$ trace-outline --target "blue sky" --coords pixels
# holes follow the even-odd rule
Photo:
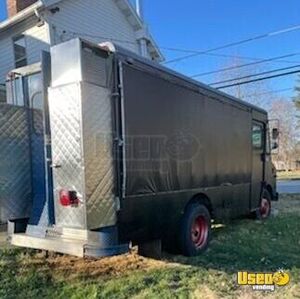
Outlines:
[[[6,9],[5,2],[7,1],[3,0],[0,0],[0,20],[3,20],[6,16]]]
[[[300,23],[300,0],[275,1],[271,0],[207,0],[203,1],[195,0],[170,0],[166,1],[152,0],[144,0],[145,18],[151,30],[159,45],[191,49],[203,50],[272,31],[295,25]],[[264,58],[279,56],[296,52],[300,52],[300,31],[285,34],[217,52],[216,53]],[[192,59],[169,65],[178,70],[189,75],[217,69],[226,66],[233,60],[202,55]],[[296,75],[269,81],[268,83],[274,89],[288,88],[294,85]],[[294,65],[293,64],[273,63],[266,65],[262,65],[263,70]],[[164,51],[167,60],[183,54],[181,53]],[[300,55],[289,59],[300,65]],[[212,77],[202,77],[203,81],[210,82],[216,79]],[[284,94],[291,95],[291,91]]]
[[[245,0],[241,1],[233,0],[207,0],[203,1],[193,0],[174,0],[170,1],[144,0],[146,21],[149,23],[151,30],[155,36],[159,44],[177,47],[196,49],[204,49],[213,47],[259,34],[294,25],[300,23],[300,0],[277,1],[271,0]],[[283,54],[300,48],[294,39],[300,37],[300,31],[296,32],[298,33],[282,35],[277,38],[272,38],[246,45],[239,48],[232,48],[226,51],[233,54],[236,52],[241,54],[263,56]]]
[[[203,50],[279,29],[300,24],[300,0],[277,1],[271,0],[245,0],[241,1],[235,0],[163,0],[144,0],[144,9],[145,19],[158,44],[163,47],[170,47]],[[266,58],[293,53],[300,51],[300,30],[298,31],[224,50],[214,53]],[[168,65],[169,66],[188,75],[217,69],[232,64],[232,59],[202,55],[195,58]],[[296,75],[270,81],[269,83],[273,89],[293,87]],[[265,70],[280,67],[290,66],[293,64],[273,63],[259,67]],[[183,55],[184,53],[162,50],[167,60]],[[5,19],[5,0],[0,0],[0,19]],[[210,76],[200,78],[207,83],[214,81],[216,77]],[[288,60],[300,63],[300,55]],[[286,92],[285,95],[290,96],[292,92]],[[242,64],[250,61],[241,61]]]

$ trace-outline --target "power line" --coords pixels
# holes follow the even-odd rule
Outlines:
[[[77,36],[96,38],[101,39],[104,41],[113,41],[126,44],[131,44],[136,45],[136,42],[131,41],[127,40],[104,36],[98,35],[94,35],[81,32],[75,32],[67,30],[60,28],[63,33],[68,33]],[[263,58],[243,56],[226,54],[222,53],[203,53],[203,55],[210,56],[218,57],[231,58],[236,58],[248,60],[252,60],[257,61],[264,60]],[[180,52],[187,53],[199,54],[199,51],[191,49],[187,49],[179,48],[164,46],[159,46],[159,48],[164,50]],[[298,63],[297,61],[283,60],[279,59],[275,62],[282,63]]]
[[[203,55],[210,56],[212,56],[219,57],[239,59],[246,60],[259,61],[264,59],[265,58],[252,57],[236,55],[225,54],[219,53],[207,53]],[[280,60],[282,59],[274,61],[277,63],[299,63],[299,61],[284,60]],[[163,47],[162,49],[164,49]]]
[[[240,45],[258,40],[259,40],[290,32],[295,31],[300,29],[300,25],[295,25],[297,26],[288,27],[281,30],[279,30],[259,35],[245,39],[238,41],[219,46],[217,47],[202,51],[195,51],[195,53],[184,56],[179,57],[165,62],[165,64],[173,63],[176,62],[184,60],[201,55],[211,52],[228,48]]]
[[[108,40],[121,42],[125,42],[131,44],[135,44],[137,43],[126,40],[122,40],[109,37],[107,37],[96,35],[87,34],[85,33],[75,32],[67,31],[70,33],[75,35],[82,36],[97,38],[100,38],[104,40]],[[233,84],[232,86],[245,84],[259,81],[264,80],[264,78],[259,78],[261,79],[252,80],[248,82],[244,82],[237,84]],[[222,56],[226,57],[230,56],[226,54],[207,53],[203,53],[203,54],[207,54],[213,56]],[[283,30],[268,34],[269,36],[279,34],[286,32],[288,32],[286,28],[286,31]],[[300,25],[298,26],[292,27],[288,30],[291,31],[300,29]],[[240,56],[241,58],[245,59],[249,59],[256,60],[260,58],[256,58],[244,57]],[[170,48],[166,47],[166,49],[179,50],[181,51],[183,49]],[[265,79],[270,79],[275,77],[279,77],[278,75],[276,76],[266,77]],[[222,87],[219,87],[219,89],[226,88],[228,87],[226,86]],[[288,73],[285,75],[295,73],[297,72],[295,72],[290,72],[292,73]],[[63,30],[64,33],[67,30]],[[297,54],[295,53],[293,54],[289,54],[292,55]],[[189,50],[184,50],[187,51],[191,51]],[[198,56],[199,52],[197,52]],[[237,56],[232,56],[235,57]]]
[[[277,59],[280,59],[280,57],[277,57],[266,59],[255,58],[251,57],[239,56],[235,56],[226,54],[208,53],[202,53],[204,54],[212,56],[223,57],[232,57],[236,58],[236,57],[244,59],[254,60],[258,60],[257,62],[263,63],[261,62],[264,61],[272,61],[276,59],[277,62],[287,62],[291,63],[293,62],[289,61],[278,60]],[[135,42],[108,37],[98,35],[94,35],[83,33],[77,32],[67,31],[61,28],[63,32],[64,33],[68,33],[67,32],[74,35],[90,37],[95,38],[99,38],[105,40],[117,41],[123,43],[127,43],[136,45],[136,42]],[[200,53],[197,51],[184,49],[165,47],[160,47],[167,50],[193,52],[198,55]],[[270,76],[272,77],[261,78],[257,80],[252,80],[253,83],[254,82],[262,80],[269,79],[275,77],[279,77],[277,76]],[[282,58],[292,56],[299,55],[300,53],[295,53],[287,55],[281,56]],[[290,31],[300,29],[300,24],[299,26],[291,27]],[[249,82],[244,82],[237,84],[233,84],[233,86],[238,85],[247,84],[245,83],[250,83],[252,81]],[[283,29],[282,31],[278,31],[273,33],[273,35],[281,33],[284,33]],[[287,90],[291,90],[289,89],[285,89],[283,90],[279,90],[278,92],[284,91]],[[254,74],[256,75],[250,75],[253,76],[258,76],[259,74]],[[273,70],[272,72],[281,70],[279,69],[277,70]],[[297,73],[295,72],[290,72],[292,73],[288,73],[286,74]],[[219,87],[219,89],[223,88],[227,88],[225,87]],[[272,36],[272,33],[268,34]],[[284,75],[285,74],[281,74],[280,76]],[[234,80],[239,80],[237,79],[231,79]],[[240,66],[235,66],[238,67],[242,67]],[[294,68],[295,66],[291,67]],[[260,74],[261,76],[263,73]],[[212,83],[215,84],[217,83]]]
[[[239,65],[216,70],[202,73],[194,75],[191,77],[193,78],[210,75],[213,74],[219,73],[231,70],[243,68],[244,67],[256,65],[268,62],[274,61],[279,59],[291,57],[295,56],[300,55],[300,52],[296,52],[298,53],[286,54],[288,55],[279,56],[261,60],[254,62],[243,64]]]
[[[254,74],[251,74],[246,76],[234,78],[217,82],[211,83],[210,86],[217,85],[225,83],[232,82],[236,81],[250,78],[255,77],[272,73],[276,72],[283,71],[300,67],[300,64],[297,65],[289,67],[281,68],[268,71],[258,73]]]
[[[218,89],[223,89],[236,86],[240,86],[243,85],[260,81],[268,80],[269,79],[281,77],[298,73],[300,73],[300,68],[299,70],[288,72],[280,74],[269,76],[261,78],[250,80],[242,82],[232,84],[219,87],[216,88]]]
[[[244,60],[248,60],[257,61],[265,59],[263,58],[253,57],[237,55],[221,53],[203,53],[203,55],[216,57],[231,58],[236,58]],[[199,53],[199,51],[191,49],[176,48],[172,47],[163,46],[159,46],[159,48],[164,50],[177,52],[188,53]],[[300,61],[281,60],[279,60],[275,62],[286,63],[297,63]]]

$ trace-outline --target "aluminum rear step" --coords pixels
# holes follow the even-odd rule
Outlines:
[[[15,246],[25,247],[29,248],[45,250],[53,251],[76,256],[80,257],[84,257],[85,246],[85,242],[81,240],[67,239],[50,238],[50,237],[46,238],[42,238],[34,237],[29,236],[24,233],[19,234],[15,234],[11,236],[11,244]]]
[[[34,235],[34,228],[28,231],[31,233],[15,233],[9,234],[10,243],[15,246],[51,251],[82,257],[102,257],[116,255],[125,253],[129,251],[129,244],[125,244],[119,245],[114,232],[114,228],[110,228],[110,230],[99,232],[94,232],[90,231],[69,229],[45,228],[43,231],[40,229],[36,231],[36,235]]]

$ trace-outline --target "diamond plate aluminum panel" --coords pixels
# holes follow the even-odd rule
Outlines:
[[[53,169],[55,198],[55,208],[56,226],[61,227],[94,229],[114,225],[116,221],[116,208],[114,191],[114,170],[112,150],[112,117],[110,92],[106,89],[89,83],[75,83],[50,89],[49,96],[50,115],[52,138],[52,150],[53,162],[60,167]],[[60,189],[75,190],[80,196],[80,203],[78,207],[64,207],[59,204],[58,194]]]
[[[56,225],[62,227],[85,228],[86,224],[84,186],[84,170],[82,149],[81,142],[81,88],[79,83],[75,83],[49,89],[49,102],[50,120],[52,140],[52,154],[53,164],[59,166],[53,169],[54,201]],[[81,198],[79,205],[75,207],[71,206],[67,207],[61,206],[59,202],[59,191],[62,189],[76,191]]]
[[[10,220],[29,217],[32,203],[31,169],[30,146],[28,116],[28,112],[25,108],[2,104],[0,107],[0,186],[0,222],[7,222],[8,218]]]
[[[113,161],[113,146],[112,117],[111,98],[109,90],[92,84],[82,83],[82,134],[85,170],[85,189],[86,197],[87,225],[89,229],[100,228],[106,226],[113,226],[116,222],[116,203],[114,195],[114,182],[115,177]]]

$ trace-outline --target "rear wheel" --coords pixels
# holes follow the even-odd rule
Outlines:
[[[256,211],[256,218],[260,220],[264,220],[268,218],[270,216],[271,212],[271,195],[267,189],[263,189],[262,195],[261,197],[260,206]]]
[[[208,210],[205,206],[200,204],[195,203],[188,206],[184,215],[182,223],[180,239],[180,246],[183,254],[187,256],[195,256],[200,254],[205,251],[208,246],[210,238],[211,232],[211,218],[210,214]]]

